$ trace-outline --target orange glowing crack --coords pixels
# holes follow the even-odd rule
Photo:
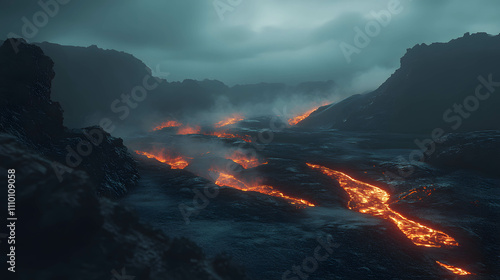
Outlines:
[[[387,192],[375,186],[357,180],[341,172],[337,171],[322,166],[306,163],[309,167],[320,170],[324,174],[334,178],[338,181],[340,185],[350,196],[350,200],[348,205],[349,209],[355,210],[362,213],[369,214],[391,220],[415,245],[428,247],[455,246],[459,245],[455,239],[443,232],[432,229],[426,226],[411,220],[392,210],[387,203],[390,197]]]
[[[219,122],[214,125],[217,129],[218,128],[234,124],[240,121],[244,120],[244,117],[240,115],[232,115],[234,116],[225,119]]]
[[[445,268],[455,274],[463,276],[468,275],[472,274],[471,273],[463,269],[449,265],[442,263],[438,261],[435,262],[439,264],[439,265]]]
[[[216,185],[221,186],[226,186],[243,191],[250,191],[257,192],[271,196],[283,198],[291,204],[299,206],[307,206],[314,207],[314,204],[302,199],[291,197],[280,192],[276,190],[271,186],[254,184],[246,184],[238,179],[232,175],[220,172],[219,171],[219,175],[215,183]]]
[[[181,123],[174,120],[170,120],[170,121],[163,122],[163,123],[159,125],[154,128],[153,127],[153,131],[161,130],[161,129],[169,127],[179,127],[183,125]]]
[[[246,142],[250,143],[251,141],[251,137],[247,135],[242,136],[225,132],[212,132],[204,134],[218,137],[219,138],[237,138],[241,139]]]
[[[171,157],[158,153],[155,154],[141,151],[135,151],[137,154],[146,156],[147,157],[153,159],[155,159],[163,163],[167,164],[173,169],[183,169],[189,165],[188,161],[182,157],[181,156]]]
[[[240,164],[243,168],[247,169],[256,167],[258,166],[267,164],[267,162],[263,163],[260,162],[258,158],[252,157],[247,157],[243,152],[237,151],[232,154],[231,155],[226,157],[226,158],[231,160],[236,163]]]

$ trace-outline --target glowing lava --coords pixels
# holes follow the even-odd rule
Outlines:
[[[435,262],[439,264],[439,265],[445,268],[455,274],[463,276],[468,275],[472,274],[471,273],[463,269],[449,265],[442,263],[438,261]]]
[[[244,155],[246,154],[243,153],[245,152],[237,151],[230,155],[225,158],[230,159],[236,163],[240,164],[245,169],[257,167],[258,166],[267,164],[267,162],[263,163],[260,162],[258,158]]]
[[[341,172],[335,171],[322,166],[306,163],[309,167],[320,170],[324,174],[336,179],[340,185],[350,196],[348,207],[359,212],[369,214],[390,220],[395,223],[400,230],[417,246],[433,247],[450,246],[458,246],[459,244],[455,239],[443,232],[435,230],[409,219],[391,209],[387,203],[390,197],[387,192],[375,186],[357,180]]]
[[[244,117],[236,114],[219,122],[214,125],[217,128],[223,127],[225,126],[234,124],[240,121],[244,120]]]
[[[297,124],[308,117],[315,111],[321,107],[329,104],[330,103],[326,102],[321,105],[322,106],[316,107],[302,114],[288,120],[289,125],[291,125],[292,126]]]
[[[242,136],[225,132],[211,132],[206,134],[207,135],[215,136],[219,138],[237,138],[241,139],[246,142],[250,143],[252,141],[250,136],[246,135]]]
[[[232,175],[220,172],[219,171],[219,176],[215,183],[216,185],[221,186],[226,186],[243,191],[250,191],[257,192],[271,196],[283,198],[291,204],[299,206],[307,206],[314,207],[315,205],[303,199],[296,198],[288,196],[276,190],[272,187],[267,185],[263,185],[253,184],[252,185],[246,184],[238,179]]]
[[[167,164],[173,169],[183,169],[189,165],[188,161],[182,157],[180,156],[173,157],[167,156],[162,153],[156,153],[156,154],[140,151],[135,151],[137,154],[146,156],[147,157],[153,159],[155,159],[163,163]]]
[[[188,126],[181,126],[177,132],[178,135],[184,135],[195,134],[199,134],[201,130],[202,129],[198,126],[192,126],[194,127]]]
[[[154,128],[153,127],[153,131],[161,130],[161,129],[169,127],[179,127],[183,125],[181,123],[174,120],[169,120],[171,121],[167,121]]]

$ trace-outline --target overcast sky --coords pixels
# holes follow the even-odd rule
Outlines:
[[[198,79],[218,79],[230,85],[246,83],[269,82],[282,82],[293,84],[304,81],[334,80],[346,86],[353,84],[356,90],[366,90],[375,87],[387,78],[399,65],[399,60],[408,48],[418,43],[446,42],[467,32],[487,32],[491,34],[500,34],[500,1],[496,0],[399,0],[400,4],[388,9],[391,0],[224,0],[217,1],[207,0],[119,0],[97,1],[70,0],[67,4],[61,5],[45,25],[43,15],[38,14],[39,31],[28,33],[32,42],[46,41],[68,45],[87,46],[95,44],[102,48],[114,49],[131,53],[153,68],[160,63],[162,72],[170,72],[169,80]],[[2,40],[11,32],[23,36],[23,16],[33,23],[33,16],[42,9],[36,0],[2,0],[0,6],[0,33]],[[368,24],[374,34],[369,43],[350,55],[348,60],[340,47],[349,45],[355,47],[356,26],[363,31]],[[385,26],[373,24],[373,12],[392,11],[391,19]]]

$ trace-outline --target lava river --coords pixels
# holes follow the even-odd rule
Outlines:
[[[357,180],[341,172],[329,169],[321,166],[307,163],[310,168],[318,169],[324,174],[334,178],[338,181],[340,185],[350,196],[349,207],[351,209],[363,213],[381,217],[392,221],[415,245],[428,247],[455,246],[459,245],[455,239],[443,232],[435,230],[409,219],[391,209],[387,203],[390,197],[387,192],[375,186]]]
[[[219,174],[217,180],[216,178],[215,184],[219,186],[225,186],[229,187],[243,191],[248,191],[257,192],[271,196],[276,197],[282,198],[291,204],[301,207],[309,206],[314,208],[314,204],[303,199],[291,197],[281,192],[276,190],[272,187],[267,185],[253,184],[248,184],[238,179],[234,176],[226,173],[220,172],[215,171],[217,170],[210,170]]]
[[[387,202],[391,196],[387,192],[377,187],[355,179],[341,172],[337,171],[318,165],[307,163],[310,168],[317,169],[326,175],[335,179],[339,184],[348,194],[350,198],[348,205],[349,209],[390,220],[417,246],[431,247],[454,246],[459,246],[458,242],[452,237],[443,232],[428,227],[405,217],[390,208]],[[468,275],[472,273],[459,268],[436,261],[436,263],[453,273],[459,275]]]
[[[320,107],[325,106],[329,104],[328,102],[324,102],[321,106],[317,107],[314,107],[314,108],[307,111],[288,120],[288,124],[291,126],[297,125],[298,123],[302,121],[308,117],[314,112],[320,108]]]
[[[248,191],[257,192],[271,196],[281,198],[293,205],[300,207],[310,206],[314,208],[314,204],[303,199],[291,197],[275,189],[271,186],[252,183],[245,183],[234,176],[217,170],[218,169],[210,169],[210,171],[218,174],[218,176],[214,183],[219,186],[225,186],[244,191]],[[169,165],[173,169],[183,169],[189,165],[188,159],[181,156],[169,156],[162,152],[153,152],[135,151],[136,153]],[[228,158],[240,164],[245,168],[252,168],[261,165],[268,163],[260,163],[257,158],[252,157],[248,158],[242,153],[237,151]]]
[[[135,151],[137,154],[145,156],[152,159],[155,159],[160,162],[167,164],[173,169],[183,169],[189,165],[189,162],[184,157],[180,156],[176,156],[174,157],[162,154],[163,153],[151,153],[140,151]]]

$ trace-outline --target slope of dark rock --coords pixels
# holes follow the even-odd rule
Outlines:
[[[497,164],[500,157],[500,131],[482,131],[478,132],[455,134],[449,134],[443,139],[443,143],[438,144],[435,152],[430,155],[428,162],[437,166],[449,168],[454,170],[461,169],[465,169],[474,170],[490,176],[500,176],[500,165]]]
[[[9,39],[0,48],[0,132],[7,133],[13,135],[30,148],[37,151],[42,155],[54,161],[53,168],[60,180],[65,180],[64,176],[74,169],[80,169],[86,171],[91,177],[97,187],[96,191],[101,194],[113,197],[122,195],[139,179],[135,161],[131,158],[121,140],[113,137],[98,127],[90,127],[80,130],[70,130],[63,126],[63,111],[60,104],[51,100],[51,82],[55,75],[52,60],[44,54],[40,48],[34,45],[24,43],[16,44],[19,52],[15,52]]]
[[[332,106],[320,113],[314,113],[300,124],[306,127],[317,127],[350,130],[400,132],[429,132],[438,127],[451,131],[469,131],[493,129],[500,129],[500,110],[500,87],[496,87],[489,97],[482,100],[475,99],[479,103],[478,108],[469,112],[469,108],[475,107],[474,101],[477,86],[483,84],[479,94],[485,97],[492,88],[479,80],[479,77],[496,82],[500,81],[500,35],[494,37],[484,33],[479,33],[458,38],[447,43],[422,44],[409,49],[401,61],[401,66],[389,79],[373,92],[349,98]],[[465,114],[455,112],[454,104],[464,107]],[[444,118],[445,114],[449,109],[453,111]]]
[[[0,134],[0,171],[6,175],[8,169],[15,169],[16,217],[20,218],[16,225],[16,279],[86,279],[170,279],[174,280],[217,279],[247,279],[241,268],[232,265],[227,257],[220,256],[213,259],[205,259],[203,251],[195,244],[186,238],[172,239],[160,232],[140,223],[135,215],[127,209],[105,198],[99,198],[87,190],[95,188],[85,172],[76,171],[68,175],[62,184],[53,171],[51,161],[32,152],[14,137],[7,134]],[[7,200],[7,184],[2,184],[2,199]],[[1,261],[6,264],[6,255],[2,254]],[[1,246],[8,246],[5,241]],[[4,253],[7,248],[1,248]]]

